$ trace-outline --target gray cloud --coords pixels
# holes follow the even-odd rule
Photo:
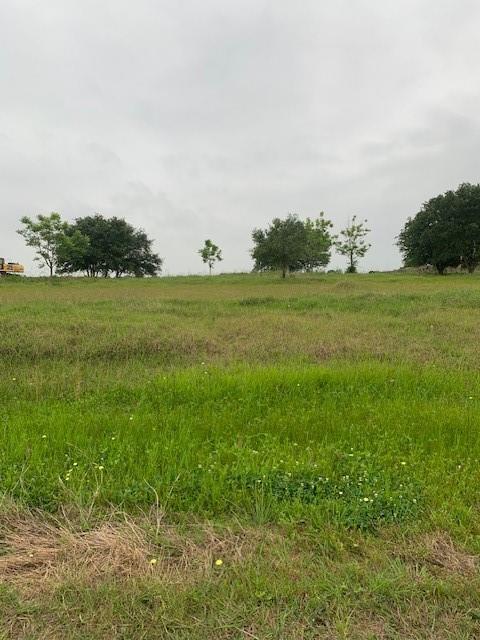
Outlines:
[[[170,273],[203,271],[196,250],[208,236],[224,248],[223,270],[249,269],[250,230],[290,211],[310,216],[324,209],[339,228],[352,213],[369,218],[373,248],[363,263],[364,268],[392,268],[400,263],[393,241],[407,216],[416,212],[423,200],[464,180],[479,181],[480,123],[480,87],[478,83],[480,7],[474,0],[383,0],[268,1],[246,0],[240,3],[151,0],[107,0],[103,2],[67,0],[3,0],[0,6],[0,221],[0,254],[32,264],[32,255],[15,232],[21,215],[60,210],[68,219],[95,212],[122,215],[152,235]]]

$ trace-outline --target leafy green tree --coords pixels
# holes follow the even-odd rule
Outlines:
[[[22,217],[21,224],[24,226],[17,232],[25,238],[27,246],[34,248],[37,255],[35,259],[40,263],[41,268],[46,267],[49,269],[49,275],[53,276],[62,259],[60,254],[66,249],[66,238],[69,227],[68,223],[62,220],[59,213],[53,212],[48,215],[38,214],[36,219],[32,219],[27,216]],[[70,241],[73,243],[79,240],[78,235]]]
[[[216,245],[209,239],[205,240],[204,245],[198,252],[202,259],[203,263],[208,264],[209,269],[209,273],[211,276],[212,269],[216,261],[222,261],[222,253],[220,248]]]
[[[458,249],[452,241],[453,219],[448,220],[447,211],[452,203],[451,197],[438,196],[433,198],[423,205],[422,209],[414,218],[410,218],[406,223],[398,238],[398,245],[403,256],[405,266],[420,266],[430,264],[434,266],[439,274],[443,274],[447,267],[456,267],[460,262],[460,254]]]
[[[366,226],[367,220],[361,222],[357,222],[357,217],[354,215],[345,228],[340,231],[340,238],[335,242],[335,246],[338,253],[347,257],[348,261],[347,273],[356,273],[359,259],[364,257],[371,245],[367,243],[365,239],[370,231]]]
[[[62,271],[70,273],[82,271],[89,277],[108,276],[112,274],[116,277],[124,275],[133,275],[137,277],[148,275],[155,275],[161,271],[162,259],[151,250],[153,241],[149,239],[144,231],[136,229],[122,218],[113,217],[108,219],[98,213],[94,215],[76,219],[70,230],[70,236],[78,232],[89,240],[88,244],[83,252],[72,253],[62,266]]]
[[[330,252],[333,240],[330,230],[333,226],[331,222],[324,217],[324,213],[322,211],[316,219],[307,218],[304,223],[306,234],[306,245],[305,256],[300,262],[303,269],[308,272],[314,271],[322,268],[328,265],[331,256]]]
[[[161,272],[163,261],[152,249],[153,240],[149,239],[145,232],[141,230],[135,230],[132,239],[130,250],[127,255],[123,265],[116,273],[117,278],[122,273],[129,273],[137,277],[154,276]]]
[[[57,272],[62,273],[69,273],[67,266],[81,259],[84,254],[88,251],[90,244],[89,238],[76,229],[69,225],[66,232],[65,236],[60,240],[58,248],[58,255]]]
[[[328,265],[330,258],[330,252],[334,239],[330,231],[333,225],[330,221],[325,218],[323,212],[315,219],[308,218],[303,222],[296,214],[290,214],[284,219],[275,218],[267,229],[255,229],[252,234],[254,245],[251,254],[255,262],[254,269],[259,271],[266,270],[280,270],[284,279],[288,272],[301,271],[314,271]]]
[[[284,279],[288,272],[302,269],[306,260],[308,239],[307,231],[304,223],[295,214],[289,214],[286,219],[275,218],[267,229],[254,229],[252,236],[254,244],[251,254],[255,262],[254,269],[258,271],[271,270],[280,270]]]
[[[109,232],[110,228],[107,219],[97,213],[96,215],[77,218],[71,228],[70,233],[77,231],[88,238],[89,242],[84,251],[70,256],[70,260],[66,261],[62,267],[63,272],[71,273],[83,271],[89,277],[96,277],[103,274],[108,273],[107,261],[107,257],[109,253]]]
[[[434,266],[440,275],[449,267],[462,266],[470,272],[474,271],[480,262],[480,185],[465,183],[460,185],[456,191],[451,190],[432,198],[425,203],[415,217],[408,219],[398,238],[398,245],[403,256],[405,266],[421,266],[429,264]]]
[[[473,273],[480,263],[480,184],[462,183],[455,192],[455,232],[456,242],[460,256],[460,263],[469,273]]]

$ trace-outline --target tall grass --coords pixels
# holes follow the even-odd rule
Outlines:
[[[331,274],[296,277],[284,282],[271,275],[107,281],[69,280],[0,280],[2,383],[0,387],[0,551],[0,636],[7,638],[262,638],[291,639],[348,638],[479,638],[479,587],[477,566],[480,492],[480,369],[478,361],[480,293],[479,277],[378,274],[348,277]],[[104,525],[111,512],[123,514],[122,524]],[[154,506],[154,522],[147,514]]]
[[[477,491],[478,370],[480,283],[479,278],[387,275],[295,277],[285,283],[275,277],[238,275],[213,278],[170,278],[146,281],[30,280],[0,282],[3,328],[0,350],[5,378],[0,390],[2,434],[0,490],[24,503],[53,509],[66,502],[136,508],[159,498],[173,512],[184,511],[209,516],[264,513],[262,517],[277,522],[285,518],[333,521],[364,527],[402,520],[464,522],[474,520]]]

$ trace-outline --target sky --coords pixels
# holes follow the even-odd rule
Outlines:
[[[28,273],[37,273],[32,251],[16,233],[21,216],[58,211],[68,220],[95,213],[123,217],[155,239],[154,248],[164,259],[164,273],[207,273],[197,252],[207,237],[224,249],[220,271],[250,271],[251,231],[289,213],[312,217],[323,211],[339,231],[353,214],[369,220],[371,249],[360,265],[361,270],[389,270],[402,264],[394,239],[408,217],[415,214],[425,200],[462,182],[480,182],[480,1],[468,0],[148,0],[0,0],[0,256],[25,263]],[[331,267],[343,267],[345,259],[333,255]]]

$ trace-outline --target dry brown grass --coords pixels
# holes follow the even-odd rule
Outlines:
[[[382,538],[356,538],[365,548],[365,554],[349,553],[343,547],[334,558],[322,554],[308,543],[309,537],[292,540],[280,527],[222,527],[203,522],[168,524],[158,511],[134,517],[115,512],[96,521],[92,515],[89,527],[73,513],[56,517],[12,507],[3,511],[1,521],[0,583],[6,584],[20,596],[23,605],[7,604],[0,613],[0,637],[13,639],[114,638],[189,638],[188,629],[196,639],[282,638],[296,640],[390,640],[402,638],[437,640],[475,638],[476,623],[468,604],[465,608],[459,599],[476,580],[477,560],[442,532],[399,540],[397,530],[384,531]],[[218,600],[205,600],[205,620],[184,609],[177,619],[176,602],[185,593],[205,594],[205,585],[214,585]],[[165,612],[170,621],[161,634],[157,625],[162,619],[162,600],[139,597],[145,585],[161,585],[163,595],[171,599]],[[405,593],[405,572],[396,574],[402,598],[388,585],[393,575],[388,567],[398,567],[399,561],[411,569],[412,589]],[[93,604],[84,598],[79,609],[63,608],[61,592],[66,587],[68,593],[95,593]],[[438,575],[438,585],[450,580],[456,594],[449,601],[437,598],[428,576]],[[116,590],[117,605],[106,604],[104,613],[96,613],[103,584]],[[370,575],[384,573],[386,581],[378,595],[363,593]],[[333,585],[343,584],[348,576],[355,577],[359,595],[355,596]],[[255,576],[267,569],[275,586],[270,594],[265,582],[255,585]],[[331,596],[315,605],[315,594],[322,581]],[[240,615],[236,600],[242,593],[252,607]],[[124,601],[138,609],[123,616],[121,592],[131,593]],[[286,615],[285,593],[291,593]],[[219,557],[225,562],[221,568],[214,566]]]
[[[82,530],[69,520],[52,518],[32,511],[16,512],[2,517],[2,528],[0,564],[0,581],[15,587],[28,596],[43,590],[49,590],[71,578],[92,585],[111,578],[118,580],[151,576],[171,584],[189,584],[212,570],[218,558],[231,565],[250,556],[261,543],[269,536],[268,532],[242,530],[235,533],[230,529],[224,529],[220,532],[207,524],[191,525],[183,534],[177,526],[155,523],[150,517],[133,518],[123,514],[121,518],[117,514],[88,530]]]
[[[478,558],[454,543],[450,536],[443,532],[437,532],[426,534],[399,547],[394,553],[405,562],[418,568],[425,568],[431,571],[435,569],[440,570],[448,574],[464,577],[473,576],[478,570]]]

